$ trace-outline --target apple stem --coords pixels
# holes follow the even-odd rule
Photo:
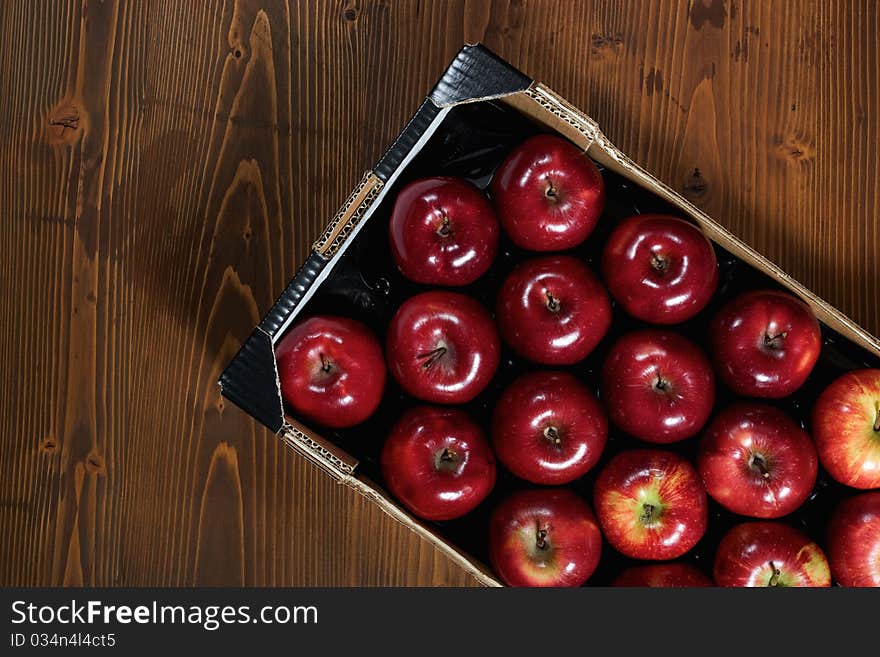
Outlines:
[[[536,533],[536,544],[537,548],[542,550],[547,548],[547,541],[546,543],[547,531],[544,529],[538,529]]]
[[[440,460],[444,462],[451,462],[455,460],[456,456],[455,452],[445,447],[440,455]]]
[[[545,291],[547,299],[547,306],[550,311],[555,313],[560,310],[561,305],[558,299],[554,297],[550,291]]]
[[[662,254],[656,252],[652,252],[651,259],[651,265],[659,272],[665,271],[668,267],[669,262],[667,257]]]
[[[779,586],[779,579],[781,575],[781,571],[776,567],[774,562],[770,560],[769,565],[772,571],[772,574],[768,582],[767,587],[775,587]]]
[[[328,359],[326,359],[324,354],[320,352],[319,356],[321,361],[321,371],[325,373],[330,373],[332,369],[332,365]]]
[[[782,345],[782,341],[787,337],[787,333],[788,332],[784,331],[776,335],[771,336],[765,332],[764,338],[764,342],[765,346],[771,349],[779,349]]]
[[[552,182],[548,175],[546,181],[548,186],[545,191],[545,195],[549,198],[554,199],[557,197],[557,189]]]
[[[875,421],[873,428],[875,432],[880,432],[880,405],[878,405],[877,413]]]
[[[448,216],[445,212],[441,211],[442,215],[442,220],[440,225],[437,229],[437,234],[441,237],[448,237],[452,233]]]
[[[558,431],[556,427],[552,426],[548,426],[543,433],[545,437],[549,440],[556,446],[561,446],[561,438]]]
[[[417,359],[425,359],[422,365],[423,368],[428,369],[440,358],[446,353],[446,347],[441,346],[430,351],[421,353],[417,355]]]
[[[750,465],[758,470],[764,479],[770,479],[770,473],[767,468],[765,459],[761,456],[757,454],[753,454],[750,458]]]
[[[656,383],[654,387],[660,391],[665,391],[669,385],[667,381],[658,374]]]

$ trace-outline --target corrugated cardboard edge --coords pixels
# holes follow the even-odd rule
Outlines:
[[[337,212],[313,246],[313,251],[329,259],[333,257],[359,223],[378,196],[384,184],[373,171],[366,171],[361,180]]]
[[[527,116],[552,129],[587,151],[601,133],[596,122],[573,106],[543,84],[533,83],[528,89],[503,97],[501,101]]]
[[[326,439],[289,416],[285,416],[285,421],[279,434],[286,444],[305,456],[333,477],[339,478],[353,474],[358,464],[358,460]]]

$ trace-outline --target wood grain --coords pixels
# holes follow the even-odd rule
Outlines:
[[[501,1],[185,2],[113,3],[9,0],[0,4],[0,31],[7,46],[0,62],[0,243],[4,245],[0,406],[0,585],[156,585],[470,584],[470,578],[356,494],[331,481],[218,396],[217,375],[296,269],[326,219],[399,130],[462,43],[480,41],[589,112],[621,148],[873,333],[880,333],[880,173],[878,85],[880,14],[873,0],[828,3],[721,0],[602,2]]]

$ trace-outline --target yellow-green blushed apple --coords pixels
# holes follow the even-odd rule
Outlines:
[[[817,399],[812,412],[812,429],[821,464],[835,480],[848,486],[860,489],[880,488],[880,369],[863,369],[846,373],[830,384]]]
[[[804,533],[788,525],[778,522],[763,521],[742,523],[732,528],[722,539],[716,552],[714,567],[714,580],[718,586],[731,587],[827,587],[831,585],[831,576],[827,558],[819,546]]]
[[[676,558],[689,551],[703,537],[707,524],[707,497],[696,471],[690,463],[675,453],[663,450],[629,450],[617,454],[600,472],[594,487],[594,506],[605,537],[612,546],[627,557],[649,560],[668,560]]]

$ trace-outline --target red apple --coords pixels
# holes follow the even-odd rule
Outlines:
[[[571,256],[547,256],[520,263],[510,274],[502,285],[497,298],[496,317],[502,337],[519,355],[534,362],[551,365],[568,365],[576,363],[588,355],[607,332],[611,322],[611,306],[606,292],[600,282],[585,264]]]
[[[625,432],[650,443],[672,443],[695,435],[709,418],[715,399],[714,375],[709,361],[699,348],[684,337],[668,331],[642,330],[623,335],[611,348],[604,362],[601,373],[602,397],[612,422]]]
[[[442,291],[430,291],[413,296],[403,303],[392,319],[388,329],[386,347],[389,369],[396,380],[406,392],[421,400],[438,403],[457,404],[468,402],[483,390],[495,373],[500,357],[500,343],[496,329],[488,312],[476,301],[462,294]]]
[[[605,200],[604,181],[597,167],[585,153],[571,143],[557,136],[542,134],[529,139],[513,151],[495,173],[491,186],[492,195],[503,227],[513,242],[520,247],[535,251],[558,251],[572,248],[583,242],[593,230],[602,212]]]
[[[398,195],[392,212],[389,227],[391,249],[395,262],[403,275],[414,282],[431,285],[458,286],[472,283],[488,270],[497,252],[500,230],[492,206],[480,190],[464,179],[440,177],[417,180],[404,187]]]
[[[492,566],[501,579],[510,586],[542,586],[547,587],[580,586],[591,576],[598,564],[601,553],[601,534],[594,515],[585,501],[571,491],[564,489],[534,489],[516,492],[500,504],[491,515],[489,531],[489,549]]]
[[[743,523],[732,528],[723,538],[717,549],[714,567],[714,580],[718,586],[729,587],[827,587],[831,585],[829,566],[825,555],[819,546],[799,530],[778,522],[761,521]]]
[[[500,461],[515,475],[533,483],[544,485],[555,485],[568,483],[583,475],[595,465],[604,449],[608,428],[605,413],[593,394],[571,374],[560,372],[536,372],[523,375],[512,383],[504,392],[495,407],[492,432],[495,451]]]
[[[672,452],[660,450],[631,450],[618,453],[600,472],[594,487],[594,506],[605,537],[612,546],[624,555],[637,559],[654,560],[675,559],[690,550],[702,538],[707,526],[707,499],[696,471],[685,459]]]
[[[380,343],[367,327],[352,319],[330,316],[316,316],[301,321],[288,330],[275,348],[277,366],[282,396],[296,413],[325,427],[338,428],[350,427],[366,420],[376,409],[382,398],[386,376],[386,370]]]
[[[814,405],[812,415],[812,430],[822,465],[834,479],[848,486],[861,489],[880,488],[880,369],[866,369],[849,372],[840,377],[824,390]]]
[[[880,490],[854,496],[840,503],[832,516],[828,532],[829,558],[834,579],[842,586],[853,587],[880,587]]]
[[[817,361],[821,348],[821,337],[819,325],[812,311],[804,302],[789,294],[774,290],[759,290],[745,293],[728,302],[711,321],[710,336],[718,375],[731,390],[740,395],[768,398],[780,398],[790,395],[804,383]]]
[[[491,450],[479,427],[463,411],[447,408],[419,407],[407,411],[391,430],[381,453],[381,464],[383,477],[388,488],[412,513],[424,519],[438,521],[457,518],[471,511],[483,501],[493,488],[496,477],[496,466]]]
[[[808,434],[782,411],[774,407],[753,403],[737,403],[723,410],[710,424],[701,440],[698,461],[698,468],[708,494],[722,506],[737,514],[759,518],[778,518],[793,512],[806,501],[816,481],[818,466],[816,451]]]
[[[602,257],[602,268],[604,279],[611,294],[625,312],[638,319],[657,324],[676,324],[690,319],[704,308],[715,292],[718,282],[718,271],[714,248],[706,236],[694,225],[676,217],[656,214],[646,214],[631,217],[622,221],[614,230],[606,242]]]
[[[713,586],[711,579],[693,565],[672,562],[630,567],[621,573],[613,582],[614,587],[641,587],[674,588],[709,587]]]

